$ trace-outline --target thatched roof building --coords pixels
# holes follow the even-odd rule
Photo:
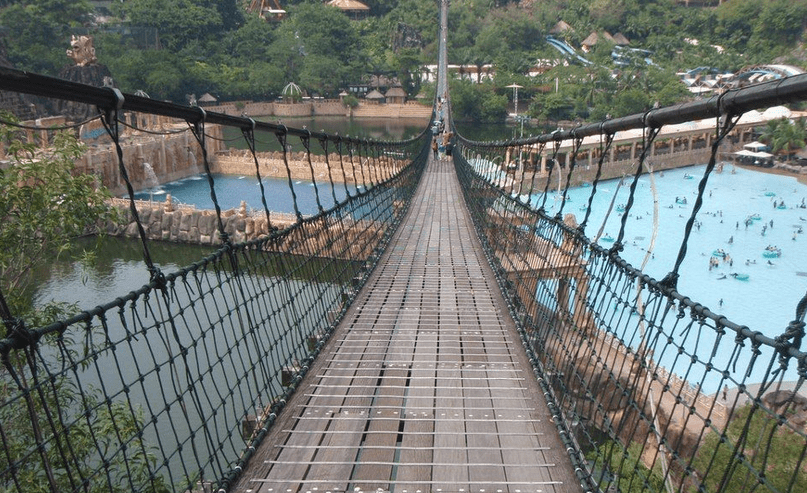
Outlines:
[[[406,93],[401,86],[394,86],[387,91],[384,96],[387,103],[403,104],[406,99]]]
[[[365,95],[365,99],[372,100],[379,102],[384,102],[384,95],[379,92],[378,90],[374,89]]]
[[[335,6],[341,10],[353,20],[358,20],[366,18],[369,14],[370,8],[361,2],[356,0],[330,0],[327,5]]]

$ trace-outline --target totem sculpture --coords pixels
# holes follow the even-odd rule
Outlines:
[[[95,55],[95,49],[93,46],[93,38],[90,36],[77,36],[73,35],[71,38],[71,49],[67,50],[66,53],[69,58],[73,59],[77,66],[82,67],[96,63],[97,59]]]

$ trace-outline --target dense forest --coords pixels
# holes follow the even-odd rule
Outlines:
[[[429,101],[433,89],[421,83],[422,66],[436,63],[437,8],[434,0],[365,0],[370,15],[357,21],[319,0],[280,0],[288,14],[282,21],[267,21],[248,11],[249,0],[127,0],[95,3],[85,0],[0,0],[1,49],[14,67],[56,76],[69,61],[64,54],[72,34],[93,34],[99,63],[108,66],[118,87],[127,92],[144,91],[154,98],[185,102],[189,94],[209,93],[226,100],[267,100],[277,97],[290,80],[314,96],[334,97],[348,86],[382,75],[397,79],[410,96],[425,92]],[[715,7],[688,7],[671,0],[451,0],[450,15],[449,63],[473,66],[492,65],[496,77],[479,83],[461,75],[451,89],[458,116],[474,120],[501,120],[513,95],[505,86],[515,83],[524,86],[519,95],[531,116],[550,119],[593,119],[637,112],[657,104],[665,105],[691,97],[675,73],[702,66],[730,72],[757,63],[805,64],[804,35],[807,18],[807,0],[728,0]],[[565,58],[547,42],[547,35],[561,20],[571,28],[553,34],[579,51],[582,41],[593,32],[620,33],[630,41],[630,47],[648,50],[647,56],[632,56],[615,64],[612,43],[601,41],[585,56],[592,64],[581,63],[574,57]],[[555,67],[531,78],[527,73],[540,61]]]

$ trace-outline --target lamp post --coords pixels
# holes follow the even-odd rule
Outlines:
[[[514,96],[514,112],[517,119],[518,116],[518,89],[524,87],[514,83],[505,87],[509,88],[513,88]]]

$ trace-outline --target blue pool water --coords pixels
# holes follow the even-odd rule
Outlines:
[[[708,181],[702,206],[688,243],[686,258],[680,269],[679,291],[732,321],[772,337],[782,333],[787,325],[795,316],[795,306],[807,291],[807,209],[801,206],[807,198],[807,187],[794,178],[732,167],[728,165],[722,173],[713,173]],[[659,227],[652,256],[643,271],[659,280],[672,269],[679,252],[686,221],[690,217],[704,166],[693,166],[654,174],[658,200]],[[633,205],[626,224],[623,257],[634,266],[640,266],[650,245],[653,221],[653,198],[650,175],[639,178]],[[605,226],[599,244],[608,247],[607,237],[617,238],[622,218],[619,206],[627,204],[631,177],[627,177],[620,188],[616,179],[598,184],[586,232],[589,237],[595,237],[605,220]],[[214,175],[217,198],[223,209],[237,208],[243,199],[251,209],[262,210],[259,185],[254,177]],[[176,201],[195,205],[200,208],[213,208],[207,179],[198,176],[163,185],[157,189],[140,193],[137,198],[161,199],[168,192]],[[263,179],[270,211],[294,212],[287,179]],[[573,213],[581,221],[593,187],[584,186],[569,190],[563,213]],[[311,181],[294,181],[299,210],[305,215],[318,212]],[[330,183],[318,183],[321,202],[326,209],[333,205]],[[733,259],[733,265],[721,260],[718,267],[710,269],[710,258],[720,248]],[[546,208],[554,213],[560,206],[560,199],[553,191],[546,201]],[[763,256],[768,245],[781,249],[781,257],[771,259]],[[345,198],[345,187],[337,183],[335,189],[338,200]],[[614,194],[618,193],[613,209],[606,221],[606,213]],[[541,204],[542,194],[532,196],[533,204]]]
[[[732,167],[728,165],[722,173],[713,173],[707,183],[702,205],[689,240],[685,260],[679,270],[678,291],[734,322],[773,337],[782,333],[795,315],[796,304],[807,292],[807,208],[801,208],[807,198],[807,187],[794,178]],[[658,199],[658,230],[653,252],[643,272],[660,280],[672,270],[680,249],[686,222],[691,215],[698,188],[705,166],[693,166],[653,175]],[[641,266],[651,242],[654,209],[650,175],[639,178],[633,205],[629,213],[623,240],[625,248],[621,255],[634,266]],[[598,184],[586,233],[594,238],[605,220],[604,233],[598,242],[605,247],[612,245],[605,237],[617,238],[623,215],[619,206],[627,204],[632,177],[627,177],[617,192],[618,179]],[[587,186],[569,190],[563,214],[571,212],[581,221],[593,187]],[[710,259],[720,249],[731,257],[732,263],[720,260],[717,267],[710,269]],[[553,193],[546,201],[546,208],[557,212],[561,199]],[[781,249],[781,257],[769,258],[764,255],[768,246]],[[618,193],[612,212],[605,218],[614,193]],[[536,195],[532,199],[536,204],[542,196]]]
[[[772,338],[782,334],[795,316],[796,305],[807,292],[807,207],[807,187],[791,177],[741,169],[728,165],[722,173],[713,173],[707,182],[703,203],[687,245],[686,257],[679,270],[678,291],[731,321]],[[652,176],[658,201],[658,230],[654,245],[643,271],[655,279],[662,279],[672,270],[680,249],[686,223],[692,212],[698,188],[705,166],[700,165],[657,173]],[[650,174],[639,178],[633,205],[626,220],[622,257],[636,267],[641,267],[650,248],[653,229],[654,203]],[[616,179],[598,184],[586,232],[593,239],[602,227],[601,245],[608,249],[618,235],[629,195],[632,177],[626,177],[621,187]],[[251,209],[262,209],[259,187],[255,178],[218,175],[214,177],[218,199],[223,209],[238,207],[243,199]],[[151,192],[156,200],[163,193],[171,193],[175,200],[202,208],[213,208],[207,180],[197,177],[165,185]],[[271,211],[293,212],[291,196],[286,179],[264,180],[268,205]],[[569,190],[563,213],[573,213],[581,223],[593,187],[589,185]],[[302,214],[314,214],[317,210],[312,183],[298,180],[294,185]],[[329,208],[333,202],[329,183],[319,183],[320,197],[324,207]],[[550,213],[556,212],[562,203],[557,193],[551,191],[544,205]],[[704,391],[718,391],[719,379],[714,372],[704,378]],[[747,379],[758,382],[764,378],[764,365],[758,365]],[[714,334],[705,334],[699,337],[701,348],[710,348]],[[673,371],[679,371],[670,354],[658,360]],[[718,251],[724,252],[732,262],[722,258],[710,269],[710,261]],[[782,253],[777,257],[766,257],[767,247],[775,247]],[[529,198],[536,207],[544,200],[540,193]],[[730,356],[718,354],[714,362],[726,364]],[[345,196],[343,184],[335,187],[339,201]],[[702,352],[687,342],[687,351]],[[690,373],[690,381],[700,381],[700,377]],[[613,199],[614,209],[605,216]],[[149,191],[139,195],[148,199]],[[790,369],[788,379],[795,379]]]
[[[247,208],[262,211],[263,207],[259,183],[254,176],[238,176],[214,174],[213,178],[217,200],[222,210],[237,209],[244,200],[247,204]],[[171,194],[174,203],[191,204],[203,209],[214,209],[207,178],[199,175],[178,181],[167,183],[155,188],[136,193],[135,198],[149,200],[164,200],[166,194]],[[274,212],[294,212],[292,196],[287,179],[271,178],[263,178],[263,183],[268,209]],[[299,210],[303,215],[312,215],[318,212],[315,192],[315,188],[310,180],[306,181],[295,180],[293,184]],[[317,183],[321,204],[326,210],[334,205],[330,182]],[[333,188],[338,201],[342,201],[346,196],[345,185],[338,183]],[[351,195],[355,195],[356,187],[352,185],[347,185]]]

